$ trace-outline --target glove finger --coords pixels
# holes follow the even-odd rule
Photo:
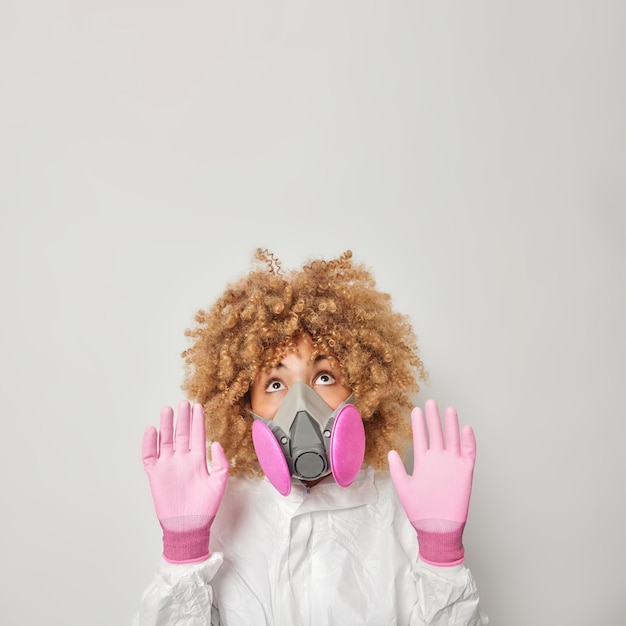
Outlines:
[[[422,457],[428,450],[428,443],[423,413],[419,407],[415,407],[411,412],[411,418],[413,439],[414,459],[416,460]]]
[[[431,399],[426,402],[425,406],[426,420],[428,429],[429,441],[429,449],[432,450],[442,451],[444,449],[443,440],[443,435],[440,417],[437,405],[435,401]]]
[[[225,481],[229,472],[229,463],[222,446],[219,442],[213,442],[211,445],[211,457],[212,467],[211,476],[218,476]]]
[[[397,451],[393,450],[388,453],[388,463],[391,477],[397,492],[400,494],[406,490],[409,480],[404,464]]]
[[[166,454],[171,454],[173,451],[173,409],[167,406],[162,408],[160,416],[159,452],[159,456]]]
[[[444,413],[445,437],[445,449],[459,457],[461,453],[460,448],[460,440],[459,423],[457,413],[455,407],[447,407]]]
[[[188,452],[190,448],[190,405],[188,401],[180,401],[178,407],[178,413],[176,422],[175,437],[175,451]]]
[[[158,458],[157,443],[158,435],[156,429],[152,426],[145,429],[142,442],[142,458],[144,466],[151,465],[156,462]]]
[[[461,438],[461,457],[475,462],[476,454],[476,443],[474,431],[469,425],[463,427]]]
[[[206,458],[206,442],[205,425],[204,410],[201,404],[194,404],[192,408],[190,432],[190,449],[193,454]]]
[[[226,489],[226,483],[228,475],[229,465],[222,447],[218,442],[211,443],[211,454],[212,466],[209,480],[210,490],[212,494],[212,498],[209,507],[209,513],[212,517],[217,513]]]

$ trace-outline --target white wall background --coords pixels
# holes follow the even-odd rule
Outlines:
[[[3,625],[127,625],[160,557],[160,534],[139,456],[143,427],[157,422],[159,409],[180,399],[184,334],[197,309],[210,304],[227,282],[248,270],[254,247],[267,246],[291,267],[313,255],[334,256],[350,247],[415,324],[432,382],[416,399],[457,405],[462,421],[475,427],[480,451],[467,533],[467,562],[479,582],[484,607],[495,626],[618,624],[624,617],[626,419],[621,396],[626,348],[624,283],[626,92],[623,2],[264,2],[8,0],[0,3],[0,264],[1,292],[0,621]]]

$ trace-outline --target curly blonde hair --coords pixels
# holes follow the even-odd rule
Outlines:
[[[306,333],[312,338],[314,360],[320,354],[336,359],[342,375],[341,383],[350,389],[364,422],[366,434],[365,463],[379,469],[385,466],[389,449],[403,450],[411,436],[407,414],[412,405],[410,395],[419,390],[418,380],[427,381],[427,373],[419,355],[415,334],[407,317],[392,310],[390,295],[377,291],[373,275],[362,265],[353,263],[351,250],[331,261],[311,260],[299,270],[284,271],[279,261],[268,250],[256,249],[256,266],[244,277],[230,284],[210,309],[199,311],[195,317],[196,326],[185,332],[193,344],[182,353],[186,366],[182,388],[190,399],[205,406],[207,439],[221,443],[231,463],[231,473],[251,475],[259,472],[251,436],[250,388],[259,372],[277,365],[286,353],[293,351],[299,338]]]

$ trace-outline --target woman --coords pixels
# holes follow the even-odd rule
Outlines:
[[[474,433],[467,425],[460,434],[455,409],[445,410],[445,443],[436,403],[426,402],[426,423],[420,409],[412,410],[414,473],[408,477],[396,448],[404,450],[411,433],[406,416],[412,405],[410,397],[427,377],[408,318],[392,310],[390,296],[376,289],[374,278],[366,268],[353,262],[349,251],[333,261],[314,260],[298,270],[285,271],[269,252],[257,250],[258,267],[229,286],[210,309],[197,313],[195,327],[187,331],[192,344],[183,354],[187,366],[183,389],[194,403],[180,402],[175,429],[172,408],[162,410],[160,433],[149,427],[144,436],[143,457],[164,539],[164,561],[143,597],[137,621],[141,625],[191,625],[426,624],[476,625],[488,623],[479,608],[478,591],[464,561],[462,534],[468,511],[475,455]],[[205,430],[211,445],[212,469],[207,472]]]

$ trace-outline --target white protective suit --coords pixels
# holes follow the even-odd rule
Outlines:
[[[479,609],[478,592],[469,570],[462,565],[450,567],[434,567],[418,561],[416,534],[399,503],[389,472],[363,470],[349,488],[341,488],[329,476],[310,490],[294,479],[291,495],[283,498],[266,479],[229,478],[225,495],[211,530],[211,557],[202,563],[179,565],[162,562],[153,581],[145,592],[134,623],[140,626],[250,626],[395,625],[477,626],[489,623]]]

